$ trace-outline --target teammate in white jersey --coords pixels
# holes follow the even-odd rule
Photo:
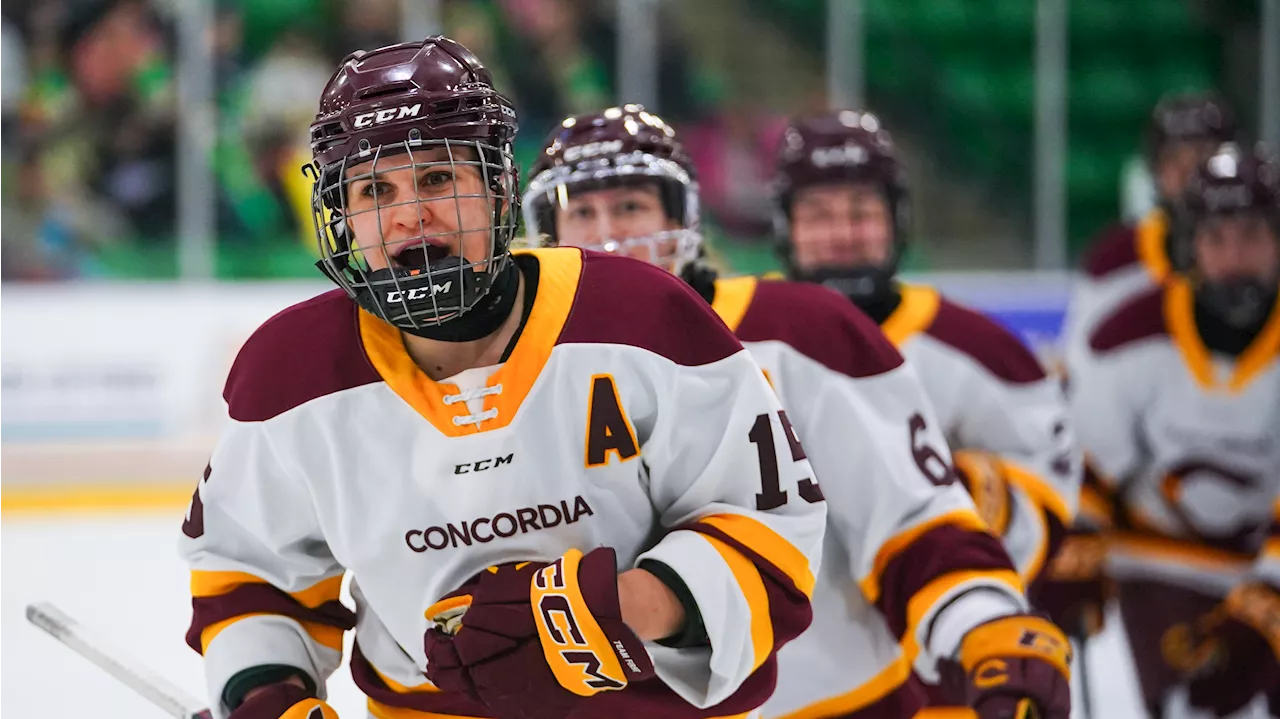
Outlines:
[[[1167,95],[1154,107],[1148,125],[1144,155],[1158,192],[1158,204],[1135,224],[1120,221],[1105,228],[1093,242],[1082,260],[1080,273],[1074,281],[1060,341],[1062,368],[1068,383],[1073,372],[1089,361],[1089,337],[1102,321],[1127,302],[1159,285],[1172,273],[1169,255],[1169,211],[1197,168],[1222,142],[1231,141],[1237,131],[1231,112],[1220,98],[1210,92]],[[1096,633],[1103,628],[1104,607],[1111,597],[1113,586],[1103,570],[1105,547],[1101,535],[1111,524],[1096,473],[1086,462],[1079,513],[1059,551],[1059,559],[1047,570],[1055,597],[1055,616],[1077,634]]]
[[[1198,168],[1174,215],[1171,255],[1176,273],[1162,285],[1129,301],[1101,323],[1091,336],[1088,360],[1072,378],[1071,402],[1084,447],[1098,470],[1105,507],[1117,527],[1110,538],[1107,570],[1117,584],[1120,611],[1141,681],[1143,697],[1153,716],[1161,716],[1169,692],[1189,674],[1194,675],[1192,703],[1226,714],[1237,700],[1246,700],[1262,686],[1250,683],[1261,664],[1227,654],[1208,663],[1202,645],[1190,639],[1222,598],[1239,585],[1262,548],[1280,486],[1280,198],[1280,162],[1260,151],[1243,151],[1229,143]],[[1272,601],[1268,638],[1276,638],[1280,601]]]
[[[531,172],[524,203],[526,226],[545,243],[597,249],[641,258],[683,277],[704,297],[756,358],[781,400],[799,439],[821,482],[829,510],[823,565],[813,597],[814,622],[809,631],[780,651],[777,688],[764,709],[767,717],[905,717],[923,705],[924,695],[910,668],[932,679],[945,673],[957,694],[986,717],[1002,716],[1020,705],[1039,709],[1044,717],[1067,716],[1066,642],[1055,626],[1027,615],[1021,580],[999,542],[988,533],[951,467],[944,436],[917,376],[869,318],[837,294],[817,285],[740,278],[720,279],[699,260],[698,193],[694,167],[670,126],[638,105],[628,105],[566,119],[549,138]],[[1003,680],[978,685],[975,673],[990,662],[1008,662],[1010,670]],[[1022,636],[1036,639],[1026,652],[1017,643]]]
[[[1059,384],[1047,376],[1034,356],[1016,337],[988,317],[947,300],[932,288],[901,283],[895,275],[910,232],[909,195],[892,139],[876,115],[854,111],[837,111],[797,119],[785,130],[777,161],[777,224],[782,257],[790,279],[825,285],[840,293],[870,315],[918,372],[952,450],[958,474],[990,528],[1001,538],[1034,602],[1038,601],[1035,583],[1075,514],[1080,484],[1080,456]],[[945,699],[935,692],[935,704]]]
[[[1158,205],[1136,224],[1117,222],[1105,228],[1091,243],[1081,263],[1082,272],[1074,284],[1062,334],[1063,359],[1067,372],[1088,353],[1088,338],[1099,322],[1130,299],[1149,290],[1164,280],[1170,272],[1168,252],[1168,210],[1180,196],[1195,169],[1223,143],[1234,140],[1236,127],[1231,110],[1213,93],[1181,93],[1162,98],[1151,111],[1143,155],[1157,185]]]
[[[352,673],[379,719],[738,716],[759,706],[772,691],[777,649],[806,628],[826,518],[821,491],[759,366],[698,296],[679,280],[643,262],[566,248],[510,254],[520,199],[511,151],[517,115],[475,56],[451,39],[435,37],[347,56],[324,90],[311,132],[320,267],[341,288],[285,310],[261,326],[242,348],[225,387],[229,419],[183,525],[182,553],[191,566],[194,615],[187,642],[203,654],[214,716],[250,719],[333,717],[324,699],[326,679],[339,663],[344,629],[356,628]],[[337,598],[347,571],[356,605],[354,615]]]

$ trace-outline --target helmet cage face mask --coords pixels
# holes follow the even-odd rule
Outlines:
[[[775,180],[775,210],[774,215],[775,249],[788,276],[794,280],[817,283],[829,287],[859,303],[871,302],[891,292],[902,260],[908,248],[912,223],[910,196],[895,165],[893,173],[887,176],[882,173],[864,171],[856,168],[819,175],[807,181],[794,182],[787,178]],[[796,263],[791,213],[794,196],[806,188],[821,185],[873,188],[885,204],[888,214],[890,235],[885,259],[879,263],[829,264],[803,269]]]
[[[582,247],[592,250],[638,257],[675,273],[700,256],[702,243],[697,182],[679,162],[641,151],[591,158],[574,163],[549,167],[531,179],[524,195],[523,211],[527,234],[535,244],[559,245],[555,217],[556,209],[566,207],[572,194],[607,188],[641,184],[647,179],[658,184],[665,212],[681,223],[683,227],[630,238],[609,238]]]
[[[1200,167],[1174,211],[1169,240],[1170,258],[1174,269],[1183,274],[1192,282],[1199,302],[1232,326],[1246,328],[1257,324],[1268,316],[1280,287],[1280,267],[1273,267],[1268,278],[1236,276],[1210,280],[1197,263],[1195,244],[1197,234],[1210,222],[1236,218],[1256,218],[1269,230],[1272,242],[1280,243],[1280,163],[1261,147],[1252,152],[1244,151],[1232,142],[1221,146],[1216,154]]]
[[[309,166],[316,179],[312,197],[312,209],[321,258],[317,265],[363,308],[395,326],[410,331],[440,324],[463,315],[482,301],[508,266],[510,241],[515,237],[518,214],[517,174],[510,144],[496,146],[481,140],[425,139],[412,128],[404,141],[371,146],[362,140],[356,153],[326,167]],[[350,185],[397,171],[408,171],[413,177],[413,193],[406,199],[384,204],[374,192],[371,208],[351,209]],[[409,238],[388,239],[384,211],[410,204],[418,223],[418,233]],[[451,192],[424,195],[421,178],[433,171],[447,171],[453,179]],[[352,220],[372,212],[378,237],[354,236]],[[449,217],[456,229],[428,233],[423,216]],[[485,202],[484,222],[467,224],[464,203]],[[480,181],[478,192],[459,193],[459,177],[473,171]],[[488,239],[483,257],[469,258],[461,256],[480,234]],[[347,178],[349,168],[369,163],[365,171]],[[384,269],[372,270],[368,258],[376,255]],[[445,254],[441,246],[458,248]]]

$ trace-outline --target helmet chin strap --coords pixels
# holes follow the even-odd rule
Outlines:
[[[828,267],[805,271],[793,268],[791,279],[798,281],[820,284],[832,289],[848,298],[878,321],[884,321],[882,317],[876,317],[871,308],[883,305],[896,305],[892,300],[896,293],[894,278],[896,274],[891,266],[865,264],[846,267]]]
[[[696,260],[686,263],[678,270],[678,275],[709,303],[713,303],[715,299],[715,284],[719,274],[715,269],[701,260]]]
[[[457,317],[446,322],[416,327],[399,327],[402,331],[419,337],[448,342],[466,342],[481,339],[495,332],[509,317],[514,307],[518,292],[520,272],[514,261],[508,261],[501,274],[496,278],[483,300],[469,310]]]

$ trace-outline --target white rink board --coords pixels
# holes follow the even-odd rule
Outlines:
[[[150,665],[195,696],[205,696],[199,657],[184,644],[183,637],[190,614],[187,571],[175,552],[181,516],[137,515],[6,518],[0,528],[3,569],[0,644],[0,713],[8,719],[43,717],[91,717],[95,719],[161,719],[162,713],[56,641],[25,622],[25,605],[46,599]],[[1142,715],[1120,635],[1110,630],[1089,647],[1096,719],[1133,719]],[[345,719],[365,718],[364,702],[344,666],[329,683],[332,704]]]

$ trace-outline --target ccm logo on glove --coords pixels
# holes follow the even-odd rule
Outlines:
[[[629,681],[621,662],[627,663],[627,670],[638,678],[646,674],[627,651],[621,641],[611,644],[587,607],[580,591],[572,591],[566,577],[577,577],[582,555],[578,550],[572,550],[536,572],[530,594],[536,622],[547,663],[563,688],[581,696],[590,696],[602,691],[624,689]]]

